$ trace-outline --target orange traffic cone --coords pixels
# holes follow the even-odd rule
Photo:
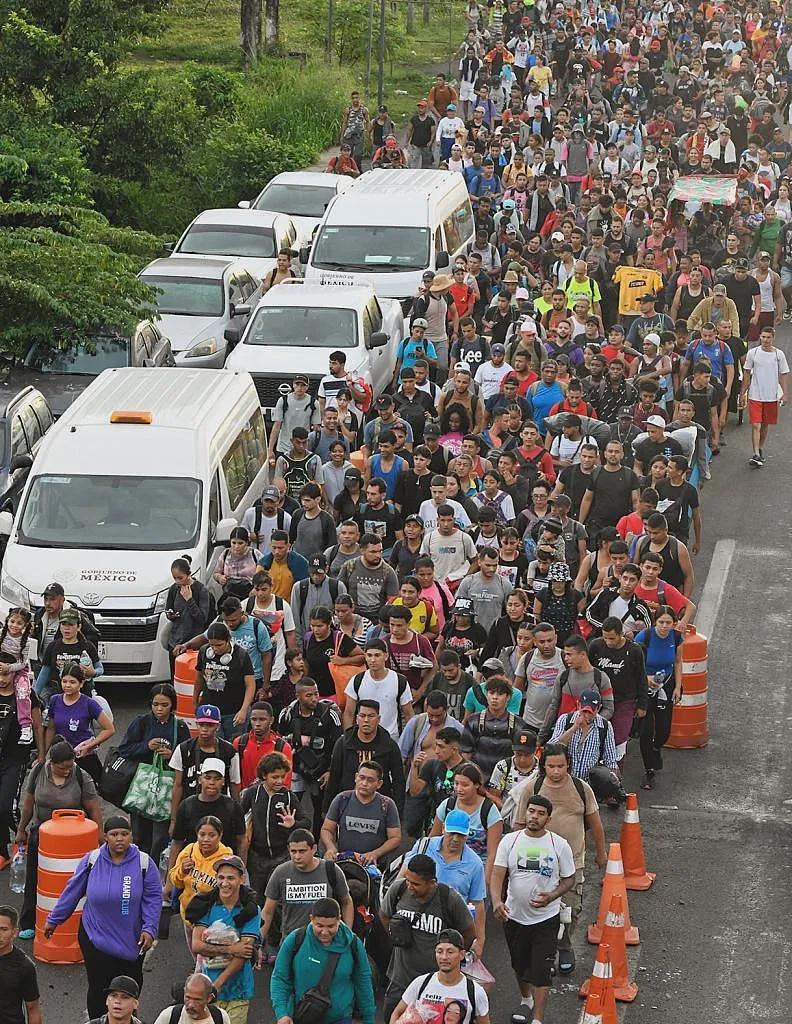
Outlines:
[[[632,1002],[636,997],[638,990],[637,985],[630,982],[625,941],[625,914],[626,900],[619,894],[614,894],[605,924],[603,941],[609,948],[611,983],[615,999],[622,1002]]]
[[[603,1013],[601,996],[593,992],[587,999],[580,1016],[579,1020],[579,1024],[603,1024]]]
[[[609,849],[609,856],[603,883],[597,922],[589,926],[587,934],[588,943],[599,944],[603,939],[605,921],[611,905],[611,900],[614,894],[620,894],[623,899],[625,930],[625,944],[630,945],[638,945],[640,941],[638,928],[631,924],[627,896],[622,859],[621,849],[619,843],[611,843]]]
[[[642,891],[648,889],[656,878],[656,874],[647,872],[641,834],[637,795],[633,793],[627,794],[625,814],[620,836],[620,845],[622,850],[626,889]]]
[[[584,998],[592,994],[599,994],[602,1002],[602,1024],[618,1024],[610,960],[609,945],[600,942],[595,960],[591,977],[582,983],[579,989],[579,995]]]

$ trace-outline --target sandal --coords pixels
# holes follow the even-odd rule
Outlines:
[[[645,781],[641,785],[641,790],[649,791],[654,789],[654,785],[655,771],[651,770],[646,772]]]

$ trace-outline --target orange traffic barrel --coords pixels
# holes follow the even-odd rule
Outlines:
[[[197,678],[196,668],[198,655],[198,650],[189,650],[179,655],[175,658],[174,686],[177,695],[176,716],[184,721],[188,728],[192,737],[197,736],[197,727],[195,719],[195,686]]]
[[[708,729],[708,642],[705,636],[698,633],[693,625],[689,625],[682,645],[682,694],[680,702],[673,709],[671,731],[666,747],[681,749],[701,748],[707,745],[709,736]]]
[[[83,959],[77,939],[84,899],[80,901],[74,914],[58,928],[50,939],[45,939],[44,932],[47,916],[54,907],[77,868],[82,857],[98,847],[98,826],[82,810],[56,809],[50,820],[42,823],[39,830],[38,872],[35,934],[33,950],[36,959],[43,962],[61,964],[82,963]]]

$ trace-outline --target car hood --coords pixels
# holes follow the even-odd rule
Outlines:
[[[212,254],[210,258],[206,254],[189,253],[174,249],[173,256],[183,260],[203,261],[208,258],[217,259],[226,259],[238,261],[243,264],[245,269],[260,280],[263,276],[277,265],[276,257],[259,258],[234,254]]]
[[[32,386],[41,392],[47,400],[54,416],[59,417],[86,388],[95,379],[95,375],[81,374],[46,373],[32,368],[19,367],[12,370],[5,379],[4,385],[15,393],[27,386]]]
[[[307,374],[324,376],[327,372],[327,358],[330,350],[325,347],[287,347],[239,344],[232,351],[225,363],[226,368],[258,373],[283,375],[286,367],[297,367]],[[364,358],[358,349],[346,349],[348,371],[354,373]]]
[[[173,352],[181,352],[190,348],[198,342],[211,337],[218,337],[218,347],[223,341],[223,333],[226,325],[224,317],[207,317],[172,314],[165,313],[160,315],[158,322],[161,331],[170,341]]]

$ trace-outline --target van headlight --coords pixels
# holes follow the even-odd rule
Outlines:
[[[164,612],[166,606],[166,602],[170,587],[168,589],[161,591],[156,595],[153,608],[153,612],[156,614]]]
[[[185,358],[193,358],[206,357],[217,353],[218,347],[216,338],[211,338],[202,340],[184,354]]]
[[[12,606],[30,607],[30,596],[28,590],[6,572],[2,572],[0,576],[0,599]]]

